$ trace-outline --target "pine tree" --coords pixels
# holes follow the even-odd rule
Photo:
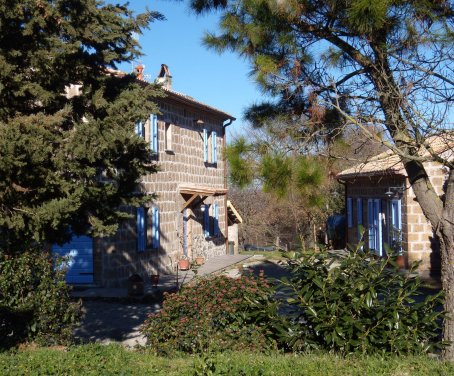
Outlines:
[[[0,3],[0,250],[9,254],[19,253],[29,248],[67,240],[71,232],[104,235],[113,233],[121,220],[127,217],[127,206],[136,206],[149,199],[140,192],[138,181],[143,174],[155,172],[156,168],[150,161],[150,150],[148,145],[134,134],[134,124],[157,112],[157,106],[151,101],[161,93],[156,87],[139,82],[134,75],[122,75],[114,72],[118,64],[132,61],[141,55],[135,34],[139,34],[155,20],[163,19],[162,15],[149,11],[135,16],[126,6],[106,4],[97,0],[5,0]]]
[[[366,130],[368,125],[382,126],[384,136],[381,142],[400,156],[417,199],[441,246],[443,287],[446,293],[445,308],[452,317],[454,309],[454,162],[432,151],[429,142],[431,136],[441,137],[452,150],[452,104],[454,96],[453,65],[454,34],[453,29],[453,3],[446,0],[249,0],[191,0],[191,6],[197,12],[221,10],[220,35],[208,34],[204,43],[220,52],[231,49],[250,60],[256,80],[276,101],[255,106],[247,113],[256,126],[276,116],[287,116],[294,120],[298,129],[311,136],[324,135],[338,125],[327,114],[333,115],[332,110],[357,126],[363,137],[375,137]],[[439,197],[431,183],[423,161],[437,161],[448,169],[445,195]],[[454,360],[454,320],[445,320],[444,338],[452,343],[443,353],[448,358]],[[429,150],[430,155],[422,159],[420,151],[423,147]]]

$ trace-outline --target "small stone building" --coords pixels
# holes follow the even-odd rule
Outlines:
[[[384,256],[389,252],[399,255],[404,267],[415,261],[422,261],[419,270],[420,274],[438,275],[440,271],[440,262],[439,247],[436,241],[430,224],[426,219],[410,185],[404,168],[398,156],[389,150],[372,158],[366,162],[340,172],[337,176],[338,181],[345,185],[345,201],[347,216],[347,244],[357,245],[362,235],[363,247],[373,250],[378,256]],[[444,195],[444,183],[448,173],[439,163],[429,162],[424,165],[438,195]],[[454,151],[442,143],[437,143],[436,147],[440,153],[449,153],[451,157]]]
[[[126,286],[129,275],[138,274],[145,278],[152,274],[163,274],[175,272],[178,259],[185,257],[191,259],[201,254],[207,259],[214,256],[228,254],[227,183],[226,163],[223,157],[226,129],[235,119],[231,115],[200,102],[191,97],[172,90],[170,73],[164,64],[157,81],[163,85],[166,97],[157,99],[161,114],[150,114],[149,118],[136,125],[136,133],[149,142],[159,169],[158,173],[144,176],[141,183],[142,189],[158,196],[147,205],[137,209],[131,208],[134,219],[123,224],[115,235],[107,238],[73,237],[72,241],[62,246],[54,245],[53,251],[63,255],[72,255],[67,276],[67,282],[77,284],[92,284],[108,287]],[[142,78],[142,70],[138,68],[138,79]]]

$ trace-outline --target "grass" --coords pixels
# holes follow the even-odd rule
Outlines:
[[[395,356],[389,357],[356,357],[341,358],[334,355],[324,354],[293,355],[249,353],[228,353],[197,357],[183,355],[172,358],[157,357],[145,351],[128,350],[116,345],[91,345],[73,347],[66,350],[42,348],[0,353],[0,375],[6,375],[163,375],[169,376],[176,375],[278,375],[286,376],[297,375],[326,376],[364,376],[384,375],[397,376],[454,375],[454,365],[424,356],[410,357]]]
[[[240,254],[245,255],[252,255],[250,256],[258,255],[262,255],[267,260],[275,260],[275,261],[284,259],[282,252],[278,251],[264,251],[254,250],[248,251],[244,250],[240,250]]]

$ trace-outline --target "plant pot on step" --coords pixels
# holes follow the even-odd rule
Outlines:
[[[178,266],[179,270],[185,271],[190,269],[190,263],[188,259],[180,259],[178,262]]]
[[[195,260],[195,263],[200,266],[201,265],[203,265],[205,261],[205,258],[202,256],[197,256]]]
[[[150,275],[150,280],[151,284],[153,287],[157,287],[157,286],[159,282],[159,274],[152,274],[154,275]]]

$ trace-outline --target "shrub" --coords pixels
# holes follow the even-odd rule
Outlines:
[[[353,252],[345,256],[334,256],[325,252],[307,254],[290,262],[294,277],[285,283],[289,302],[293,325],[289,329],[289,333],[283,341],[292,350],[322,349],[344,353],[356,352],[367,353],[424,353],[442,345],[437,342],[441,322],[446,313],[441,311],[442,298],[441,293],[425,297],[421,297],[421,280],[399,271],[391,258],[376,258],[365,252]]]
[[[77,324],[81,314],[80,304],[71,302],[69,294],[70,288],[64,281],[64,270],[54,270],[52,260],[47,252],[31,251],[10,258],[0,255],[0,339],[0,347],[10,347],[25,340],[34,341],[42,345],[67,344],[71,341],[74,328]]]
[[[259,277],[246,276],[236,279],[221,276],[205,279],[198,279],[197,283],[191,286],[185,287],[178,293],[166,294],[161,311],[150,315],[142,327],[142,333],[147,337],[147,345],[160,354],[167,354],[177,351],[196,353],[205,351],[255,349],[265,350],[275,347],[274,333],[272,329],[272,322],[276,316],[277,305],[270,300],[275,292],[263,275]]]

